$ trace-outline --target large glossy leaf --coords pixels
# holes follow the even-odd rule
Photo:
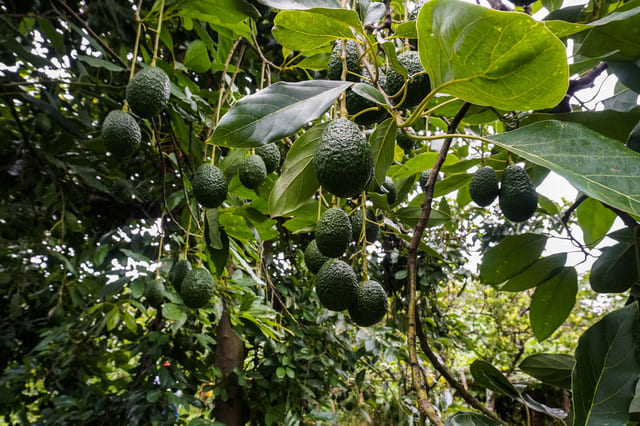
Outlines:
[[[609,68],[618,78],[620,82],[637,93],[640,93],[640,64],[636,61],[607,61]]]
[[[261,3],[267,6],[282,10],[305,10],[315,8],[331,8],[338,9],[342,7],[337,0],[257,0]]]
[[[492,285],[499,284],[515,276],[531,265],[537,260],[544,249],[547,240],[546,236],[538,234],[527,233],[519,235],[512,235],[505,238],[497,245],[489,249],[484,255],[480,269],[480,278],[483,283]]]
[[[575,268],[571,267],[564,267],[559,273],[547,281],[537,286],[536,290],[532,298],[529,314],[531,326],[534,334],[538,341],[542,341],[548,338],[566,319],[575,305],[576,295],[578,290],[577,275]]]
[[[597,244],[608,232],[617,216],[613,211],[602,205],[602,203],[592,198],[588,198],[580,204],[576,210],[576,215],[578,220],[578,224],[583,232],[583,239],[586,245],[591,246]]]
[[[272,33],[275,39],[283,46],[291,50],[306,51],[327,45],[337,39],[356,39],[352,29],[362,32],[358,15],[356,11],[343,9],[313,9],[309,10],[282,10],[275,18]]]
[[[567,253],[558,253],[553,255],[539,259],[532,265],[519,274],[510,279],[499,290],[506,291],[514,292],[523,291],[534,287],[556,275],[565,264],[567,256]]]
[[[587,57],[593,57],[608,56],[608,59],[625,60],[634,60],[640,58],[640,5],[638,1],[633,1],[619,7],[616,11],[601,19],[590,23],[591,28],[584,38],[580,46],[577,48],[575,53]]]
[[[397,178],[410,176],[431,168],[435,165],[436,160],[438,157],[438,153],[434,152],[426,152],[413,156],[403,164],[397,166],[393,166],[390,170],[390,175]],[[453,155],[448,155],[443,165],[450,165],[459,161],[457,157]]]
[[[474,412],[468,412],[462,411],[452,415],[445,420],[445,426],[497,426],[501,424],[490,418]]]
[[[488,389],[505,395],[515,399],[520,399],[520,393],[502,373],[486,361],[476,360],[470,366],[470,371],[476,383]]]
[[[549,108],[559,104],[567,90],[569,73],[564,45],[545,25],[524,14],[497,11],[457,0],[432,0],[422,7],[417,22],[420,59],[431,79],[432,87],[442,87],[442,91],[478,105],[488,105],[507,110],[523,110]]]
[[[576,363],[572,376],[572,384],[574,412],[574,425],[626,425],[629,415],[629,407],[634,396],[636,384],[640,375],[640,357],[638,351],[638,337],[640,333],[640,314],[637,301],[623,308],[608,314],[584,333],[580,338],[575,354]]]
[[[554,120],[579,123],[590,129],[603,135],[625,143],[629,134],[635,125],[640,119],[640,108],[629,111],[603,110],[604,111],[580,111],[565,113],[535,113],[530,115],[522,121],[521,125],[526,125],[541,121]]]
[[[328,81],[306,81],[293,83],[285,82],[278,82],[252,95],[246,96],[236,103],[222,118],[214,133],[208,142],[213,144],[231,147],[258,147],[292,134],[308,123],[320,117],[334,102],[347,87],[353,83],[326,80]]]
[[[633,214],[640,214],[640,186],[637,181],[640,174],[640,154],[626,148],[617,141],[605,137],[579,124],[555,121],[543,121],[516,130],[488,137],[495,143],[534,163],[552,170],[565,178],[580,191],[607,204]]]
[[[375,130],[370,137],[370,144],[374,159],[375,175],[375,180],[378,185],[384,183],[387,172],[393,162],[394,158],[395,139],[397,127],[394,120],[391,118],[377,126]]]
[[[565,354],[547,354],[544,353],[531,355],[521,362],[519,368],[527,374],[543,382],[544,383],[568,389],[571,387],[571,375],[575,364],[575,360],[573,356]]]
[[[637,279],[637,269],[635,248],[633,242],[619,243],[609,247],[604,248],[600,256],[593,265],[589,278],[592,289],[597,292],[602,293],[619,293],[628,290]]]
[[[185,54],[184,60],[184,64],[187,68],[199,73],[203,73],[210,69],[211,63],[205,43],[200,40],[195,40],[190,43]]]
[[[269,211],[272,217],[282,216],[295,210],[311,197],[319,186],[312,163],[315,148],[327,124],[323,123],[312,128],[294,142],[288,153],[282,168],[281,175],[274,185],[269,197]]]

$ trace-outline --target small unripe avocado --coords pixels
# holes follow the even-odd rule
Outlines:
[[[131,115],[126,112],[119,110],[112,110],[107,116],[102,124],[101,133],[106,150],[119,157],[125,157],[134,154],[139,148],[141,141],[141,132],[137,122]]]
[[[413,139],[408,136],[399,128],[396,133],[396,142],[400,148],[401,148],[407,153],[411,151],[414,147],[415,143],[414,139]],[[412,134],[414,133],[412,129],[408,129],[407,131]]]
[[[261,156],[254,154],[245,158],[238,168],[238,175],[241,182],[245,187],[252,189],[258,188],[265,180],[267,173],[266,166]]]
[[[326,256],[332,258],[336,258],[344,254],[351,240],[352,234],[352,229],[350,220],[346,213],[341,208],[330,208],[322,214],[316,226],[315,235],[317,246],[320,252]]]
[[[312,274],[317,274],[320,269],[325,262],[330,259],[319,251],[316,240],[314,239],[308,245],[304,252],[304,260],[307,267]]]
[[[353,269],[348,264],[343,261],[335,259],[329,259],[320,269],[316,277],[315,286],[316,292],[320,301],[325,308],[335,311],[341,311],[349,308],[355,302],[358,284],[356,275]]]
[[[168,76],[161,68],[155,67],[148,67],[138,72],[127,85],[126,92],[127,101],[133,112],[137,115],[143,118],[150,118],[158,115],[167,105],[170,95],[170,81]]]
[[[395,185],[392,179],[389,176],[385,177],[385,182],[382,183],[381,188],[382,193],[387,194],[387,202],[390,206],[394,204],[397,200],[398,193]]]
[[[323,131],[320,142],[316,146],[313,159],[314,170],[320,184],[328,192],[339,197],[351,197],[359,194],[367,188],[373,177],[374,168],[372,152],[364,135],[354,123],[345,119],[337,119],[330,122]]]
[[[410,108],[419,104],[422,99],[430,92],[430,83],[428,75],[424,73],[425,71],[420,61],[418,52],[414,51],[407,51],[398,55],[398,60],[407,71],[408,77],[406,92],[406,97],[401,107]],[[402,89],[405,82],[405,78],[391,67],[387,73],[386,86],[385,92],[390,96],[393,96],[394,103],[398,103],[402,99],[403,93]]]
[[[213,295],[214,283],[213,279],[209,271],[201,267],[197,267],[188,272],[183,280],[180,293],[185,305],[192,308],[200,308],[206,306],[209,302]]]
[[[423,171],[422,170],[419,180],[420,187],[423,189],[427,183],[432,169],[428,169]],[[441,173],[438,173],[438,175],[436,179],[436,182],[441,181],[442,179]]]
[[[485,166],[478,169],[473,176],[470,182],[469,190],[471,198],[474,202],[480,206],[485,207],[491,204],[499,195],[499,185],[497,176],[493,168],[489,166]]]
[[[145,294],[146,299],[149,305],[155,307],[159,306],[162,302],[164,298],[165,294],[165,287],[162,281],[158,280],[154,280],[147,283]]]
[[[203,206],[209,208],[215,208],[222,204],[227,195],[228,189],[228,185],[225,176],[219,168],[209,163],[204,163],[195,172],[192,184],[194,194],[198,202]]]
[[[357,82],[361,73],[361,68],[359,62],[359,55],[356,46],[356,41],[347,39],[345,49],[346,54],[345,57],[348,73],[347,71],[346,80],[349,81]],[[343,40],[337,40],[329,59],[327,76],[331,80],[341,80],[343,67],[342,59],[343,47]]]
[[[267,173],[271,173],[276,170],[280,163],[281,159],[281,155],[280,151],[278,147],[275,143],[270,143],[260,147],[255,150],[255,154],[260,156],[263,160],[266,167]]]
[[[367,327],[377,323],[383,318],[387,311],[388,307],[388,302],[386,294],[382,286],[377,281],[369,280],[360,283],[357,290],[356,301],[348,308],[351,319],[358,325],[363,327]]]
[[[188,272],[192,269],[192,266],[187,259],[179,259],[173,266],[170,272],[169,277],[171,283],[177,292],[179,293],[181,289],[181,285],[184,278]]]
[[[536,210],[538,201],[538,195],[526,171],[517,165],[510,165],[506,167],[502,177],[499,198],[499,204],[502,211],[506,218],[514,222],[522,222],[532,217]]]
[[[367,215],[367,221],[365,225],[365,233],[367,242],[371,243],[376,241],[378,239],[380,232],[380,227],[374,212],[368,209],[366,213]],[[362,210],[359,209],[352,213],[350,217],[352,228],[352,240],[359,243],[362,230]]]

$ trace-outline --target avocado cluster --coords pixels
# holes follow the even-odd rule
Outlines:
[[[380,122],[389,116],[389,112],[377,103],[360,95],[350,88],[345,93],[345,102],[348,114],[355,117],[352,119],[358,124],[366,126]],[[362,70],[363,77],[360,82],[373,87],[373,79],[366,70]],[[384,88],[386,84],[386,75],[382,69],[379,69],[377,80],[378,84]],[[362,112],[369,109],[370,111]]]
[[[328,64],[327,75],[330,80],[342,80],[343,64],[342,58],[343,54],[343,42],[344,44],[345,60],[347,67],[347,71],[346,80],[355,82],[359,81],[361,73],[362,72],[359,60],[359,54],[356,45],[356,41],[352,40],[347,40],[344,43],[342,40],[338,40],[334,47],[330,56]]]
[[[493,168],[489,166],[479,168],[475,173],[470,183],[469,192],[472,200],[481,207],[485,207],[491,204],[497,197],[502,212],[506,218],[514,222],[523,222],[532,217],[536,210],[538,201],[538,195],[532,182],[525,170],[516,164],[506,166],[499,184],[497,176]]]
[[[425,72],[424,68],[420,60],[418,52],[414,51],[407,51],[398,55],[397,59],[400,63],[407,71],[408,77],[406,81],[406,91],[405,88],[405,78],[391,67],[387,74],[385,92],[391,96],[394,104],[399,104],[404,97],[402,104],[402,108],[410,108],[416,106],[431,90],[429,77]]]

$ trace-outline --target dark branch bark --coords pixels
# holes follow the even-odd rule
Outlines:
[[[608,64],[603,61],[579,79],[569,81],[569,87],[562,101],[556,106],[555,110],[559,112],[571,112],[570,101],[571,97],[578,91],[586,88],[593,87],[595,79],[608,68]]]
[[[504,4],[501,0],[487,0],[491,7],[492,8],[496,10],[505,11],[513,11],[509,7]]]
[[[384,4],[386,9],[384,21],[380,25],[376,26],[372,24],[365,25],[365,29],[372,32],[375,31],[380,31],[384,29],[391,30],[392,18],[391,13],[390,0],[384,0]]]

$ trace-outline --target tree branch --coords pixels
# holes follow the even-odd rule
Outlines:
[[[415,317],[417,334],[419,339],[421,349],[428,358],[433,366],[460,395],[470,406],[480,411],[489,417],[502,424],[507,426],[507,423],[501,419],[492,411],[486,407],[472,395],[468,391],[459,381],[455,379],[453,375],[445,365],[441,363],[437,356],[431,349],[426,336],[422,327],[418,313],[416,312]]]
[[[426,416],[436,425],[442,425],[442,421],[435,410],[429,402],[426,390],[420,378],[420,373],[416,348],[416,286],[417,276],[416,272],[418,248],[432,209],[432,205],[435,183],[441,167],[445,160],[453,138],[449,137],[445,139],[425,186],[424,197],[421,216],[417,224],[408,248],[408,258],[407,262],[409,286],[408,327],[407,336],[413,386],[417,394],[419,408],[421,415]],[[471,103],[465,102],[451,122],[448,129],[448,134],[454,134],[460,122],[470,107]]]
[[[595,79],[608,68],[608,63],[602,62],[578,79],[569,81],[569,86],[564,98],[555,108],[559,112],[571,112],[570,101],[571,97],[578,91],[586,88],[593,87]]]
[[[487,0],[492,9],[503,11],[512,11],[512,9],[511,9],[504,4],[503,4],[501,0]]]
[[[375,31],[380,31],[384,29],[388,29],[391,30],[392,18],[391,13],[390,0],[384,0],[383,2],[385,6],[386,10],[385,15],[385,19],[380,25],[376,26],[372,24],[365,25],[365,29],[372,32]]]

